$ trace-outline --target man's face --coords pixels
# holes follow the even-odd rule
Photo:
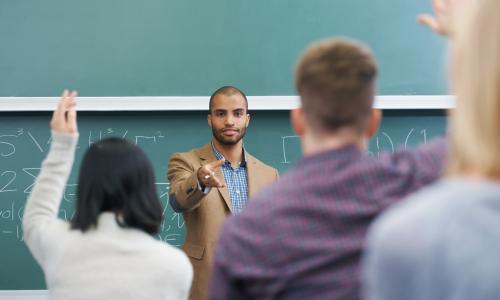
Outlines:
[[[244,136],[250,119],[250,115],[247,112],[245,100],[241,94],[235,93],[236,94],[228,95],[220,94],[216,95],[212,101],[212,107],[211,114],[208,115],[208,123],[212,130],[214,138],[222,145],[236,145]]]

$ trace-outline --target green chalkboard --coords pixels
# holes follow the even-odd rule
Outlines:
[[[0,290],[45,289],[43,274],[22,241],[21,217],[26,200],[49,146],[50,133],[48,127],[50,113],[0,113],[0,249]],[[175,246],[181,245],[184,238],[184,224],[181,216],[174,213],[168,205],[168,184],[165,177],[167,161],[172,153],[179,151],[187,151],[191,148],[201,146],[209,141],[211,133],[206,124],[206,112],[189,112],[79,113],[79,126],[80,136],[75,165],[69,180],[62,203],[60,217],[68,219],[72,216],[79,164],[82,156],[88,145],[102,138],[113,136],[123,136],[135,142],[144,149],[152,161],[155,168],[158,192],[164,205],[165,218],[159,238]],[[300,140],[289,127],[288,111],[258,111],[252,114],[252,120],[245,139],[245,143],[247,150],[265,162],[279,169],[282,174],[301,157]],[[443,111],[391,111],[387,112],[380,130],[370,143],[370,154],[375,156],[383,150],[391,151],[399,147],[409,146],[425,142],[430,138],[444,132],[446,125],[446,119]]]
[[[77,89],[81,96],[199,96],[208,95],[218,87],[228,84],[239,86],[250,95],[294,95],[292,75],[296,60],[310,42],[330,36],[347,36],[361,40],[373,48],[380,65],[379,94],[446,94],[446,84],[443,59],[446,42],[415,22],[418,13],[431,11],[429,0],[271,0],[84,0],[12,0],[0,2],[0,96],[57,96],[64,87]]]

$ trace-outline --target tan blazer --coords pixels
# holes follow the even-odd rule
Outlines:
[[[209,277],[213,260],[214,250],[217,241],[220,228],[225,219],[231,212],[232,206],[227,188],[214,188],[206,195],[199,190],[196,171],[202,166],[217,160],[210,143],[202,147],[183,153],[175,153],[171,158],[168,165],[168,172],[167,176],[170,183],[170,198],[175,197],[177,203],[186,209],[183,214],[187,230],[186,238],[183,249],[190,259],[194,270],[194,275],[189,300],[205,300],[208,296]],[[278,171],[260,161],[246,152],[249,198],[266,185],[278,180]],[[222,170],[220,167],[215,174],[221,182],[225,182]]]

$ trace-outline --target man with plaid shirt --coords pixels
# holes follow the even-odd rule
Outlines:
[[[375,134],[381,118],[380,112],[372,109],[375,93],[376,66],[370,50],[357,42],[339,39],[318,42],[306,51],[296,68],[296,87],[301,99],[301,108],[292,111],[291,120],[294,130],[300,135],[304,156],[279,182],[266,188],[250,201],[244,212],[229,219],[223,226],[216,252],[209,299],[359,299],[359,261],[367,228],[374,217],[387,207],[415,190],[436,180],[442,167],[446,150],[446,140],[440,139],[416,149],[383,154],[378,157],[371,157],[365,154],[369,138]]]

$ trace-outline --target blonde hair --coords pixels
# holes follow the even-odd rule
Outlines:
[[[452,51],[452,70],[453,89],[457,97],[456,108],[451,114],[451,141],[450,158],[448,164],[448,174],[478,173],[484,176],[495,178],[500,178],[500,0],[465,0],[457,11],[456,18],[457,22],[454,32],[454,43]]]

